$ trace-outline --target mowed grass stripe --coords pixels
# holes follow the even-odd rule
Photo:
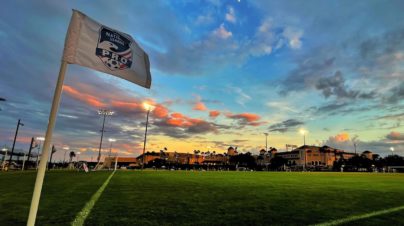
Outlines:
[[[346,218],[331,221],[318,224],[315,224],[315,226],[334,226],[343,224],[359,220],[373,217],[381,215],[388,214],[399,211],[404,210],[404,205],[402,206],[396,207],[388,209],[377,211],[372,212],[360,215],[351,216]]]
[[[77,214],[75,219],[72,223],[71,225],[74,226],[80,226],[84,225],[84,223],[87,217],[90,213],[95,204],[98,200],[101,195],[107,186],[115,172],[114,170],[104,183],[91,198],[86,204],[81,211]]]

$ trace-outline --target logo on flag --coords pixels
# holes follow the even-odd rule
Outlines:
[[[132,63],[132,52],[130,46],[132,41],[120,33],[103,26],[100,28],[98,44],[97,42],[96,54],[101,60],[109,69],[113,71],[118,70],[123,70],[131,67]]]

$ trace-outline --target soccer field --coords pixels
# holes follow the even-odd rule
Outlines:
[[[259,225],[307,225],[325,223],[339,223],[334,221],[348,218],[354,216],[360,216],[360,220],[348,221],[340,225],[404,225],[404,174],[336,173],[325,173],[245,172],[140,171],[117,171],[106,186],[84,221],[84,225]],[[47,173],[38,214],[37,225],[70,225],[111,174],[111,172],[92,172],[87,174],[83,172],[52,171]],[[0,174],[0,225],[25,225],[27,218],[36,172],[8,172]]]

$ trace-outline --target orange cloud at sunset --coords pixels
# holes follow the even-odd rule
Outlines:
[[[166,120],[166,123],[169,125],[179,127],[184,127],[184,128],[193,126],[198,124],[202,122],[205,122],[201,119],[191,118],[183,115],[183,114],[177,112],[173,112]]]
[[[219,116],[220,115],[220,111],[214,110],[213,110],[209,112],[209,116],[213,118],[215,118]]]
[[[395,131],[393,131],[389,133],[386,137],[387,139],[392,140],[401,141],[399,140],[404,141],[404,133],[402,133]]]
[[[154,112],[153,110],[153,115],[158,118],[164,118],[168,116],[168,112],[169,112],[167,108],[164,106],[160,104],[157,104],[155,107]]]
[[[242,126],[246,125],[253,126],[259,126],[265,124],[265,122],[258,121],[261,119],[261,116],[257,115],[257,114],[245,112],[245,113],[236,114],[228,113],[226,115],[227,118],[238,120],[240,125]]]
[[[225,115],[229,118],[236,119],[240,119],[244,120],[248,122],[252,122],[257,121],[261,118],[259,115],[252,113],[248,113],[234,114],[230,114],[232,113]]]
[[[98,98],[92,95],[83,93],[72,87],[67,85],[64,85],[63,87],[63,91],[65,91],[67,95],[68,95],[75,99],[86,103],[90,105],[91,106],[99,108],[104,107],[105,107],[105,104]]]
[[[204,111],[208,110],[207,109],[207,108],[203,102],[200,101],[198,102],[194,105],[193,110]]]
[[[112,100],[114,101],[111,101],[111,105],[114,107],[121,108],[138,109],[142,107],[140,103],[132,102],[116,101]]]
[[[335,137],[335,140],[338,142],[344,142],[349,140],[350,138],[348,133],[344,132],[339,134],[338,133]]]

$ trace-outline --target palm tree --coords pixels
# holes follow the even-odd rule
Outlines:
[[[70,160],[69,164],[70,162],[71,164],[73,157],[77,157],[76,156],[75,152],[71,151],[69,154]]]

